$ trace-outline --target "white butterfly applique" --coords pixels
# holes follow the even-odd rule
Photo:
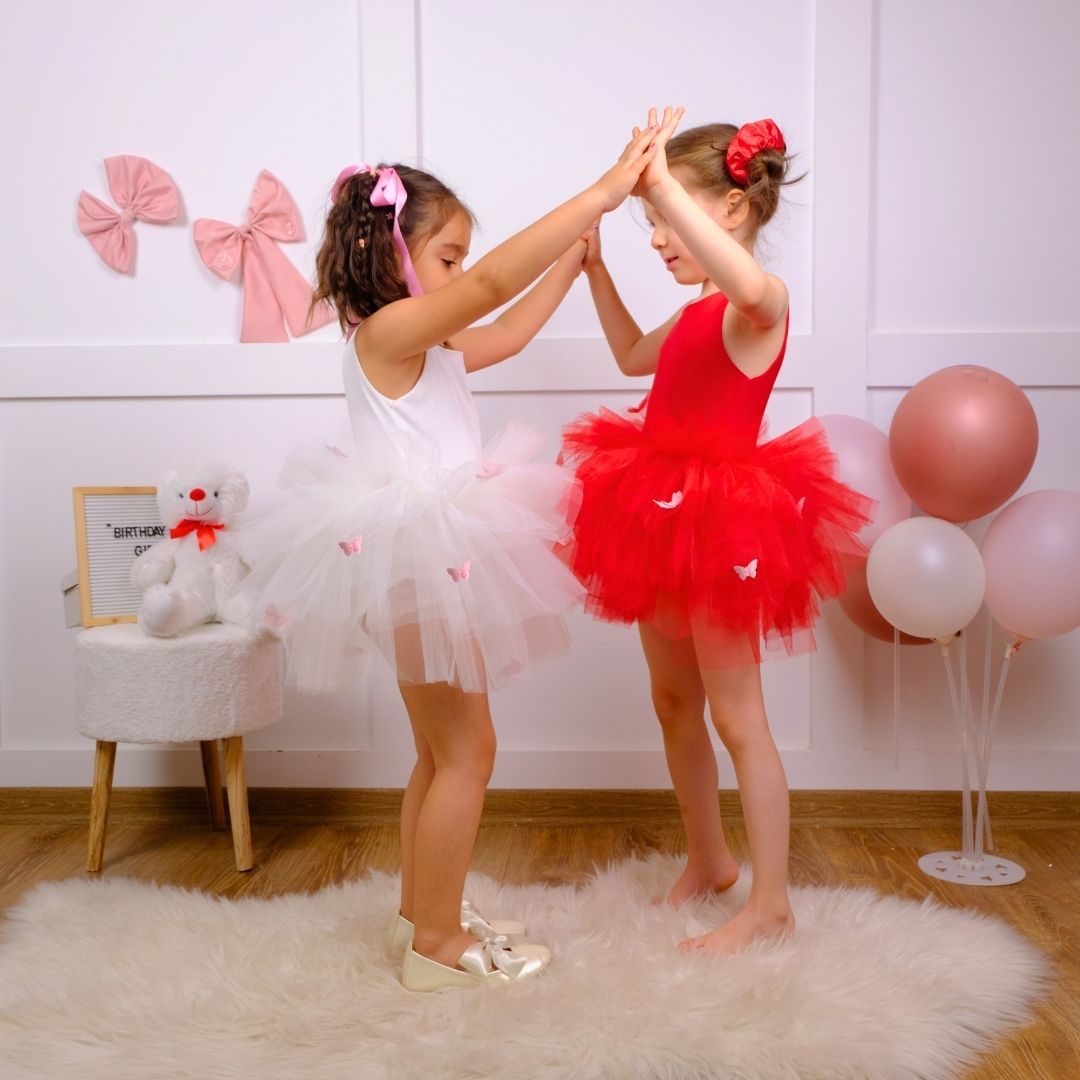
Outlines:
[[[347,557],[361,552],[362,546],[362,535],[358,534],[351,539],[338,542],[338,546]]]
[[[471,564],[469,560],[465,560],[459,569],[453,567],[447,568],[447,572],[455,583],[469,580]]]
[[[745,581],[749,578],[756,578],[758,566],[758,559],[754,558],[745,566],[736,565],[732,568],[739,577],[741,581]]]
[[[663,509],[673,509],[679,506],[683,500],[684,496],[682,491],[678,490],[673,493],[668,501],[654,499],[652,500],[657,506]]]

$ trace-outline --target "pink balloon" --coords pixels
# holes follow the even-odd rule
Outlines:
[[[898,480],[915,503],[929,515],[953,522],[969,522],[994,511],[1016,492],[1026,478],[1034,462],[1038,444],[1038,427],[1034,410],[1024,392],[1005,376],[979,365],[959,365],[939,370],[913,386],[899,403],[890,428],[891,460]]]
[[[1051,489],[1030,493],[1009,504],[996,516],[983,539],[982,552],[987,574],[986,604],[993,615],[1004,628],[1021,638],[1043,638],[1065,633],[1080,626],[1080,493]]]
[[[837,459],[836,477],[853,489],[875,500],[876,504],[872,521],[859,532],[859,538],[868,550],[882,532],[898,522],[909,517],[912,509],[911,501],[897,479],[890,460],[889,439],[885,433],[864,419],[842,414],[831,414],[819,418],[826,432],[830,446]]]

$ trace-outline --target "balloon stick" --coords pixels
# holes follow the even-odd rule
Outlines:
[[[967,726],[964,717],[966,709],[962,708],[950,655],[948,643],[943,642],[940,646],[947,677],[954,716],[960,735],[962,758],[963,803],[962,808],[962,853],[966,859],[974,859],[974,846],[969,763],[969,752]]]

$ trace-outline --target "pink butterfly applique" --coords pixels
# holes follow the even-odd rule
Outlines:
[[[264,624],[278,631],[283,631],[289,622],[289,617],[280,611],[275,605],[271,604],[265,609],[264,616]]]
[[[745,581],[749,578],[757,578],[758,560],[756,557],[745,566],[735,565],[733,569],[739,577],[741,581]]]
[[[447,572],[455,583],[469,580],[471,564],[469,560],[465,560],[460,568],[447,568]]]
[[[362,534],[357,534],[352,539],[345,541],[339,541],[338,545],[342,551],[347,557],[361,552],[362,546]]]

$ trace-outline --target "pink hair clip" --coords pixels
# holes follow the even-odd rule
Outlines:
[[[730,142],[726,154],[726,163],[730,174],[737,183],[744,186],[749,183],[748,168],[749,162],[760,152],[767,149],[787,150],[783,136],[775,122],[768,118],[742,125]]]
[[[403,183],[393,167],[387,167],[376,170],[366,163],[348,165],[339,173],[331,189],[331,201],[336,203],[345,182],[353,176],[362,173],[376,173],[377,180],[370,197],[371,205],[377,207],[394,207],[393,230],[393,242],[400,258],[404,277],[411,296],[421,296],[424,291],[416,275],[409,251],[400,228],[399,217],[407,199],[407,192]]]
[[[139,220],[162,224],[177,220],[181,213],[180,195],[175,183],[163,169],[142,156],[120,155],[104,159],[110,193],[122,212],[118,213],[112,207],[85,191],[80,192],[77,207],[77,226],[107,265],[120,273],[131,273],[134,269],[136,246],[133,222]]]

